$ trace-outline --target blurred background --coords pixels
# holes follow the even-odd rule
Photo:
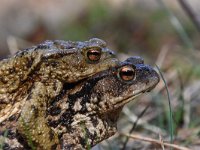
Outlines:
[[[124,108],[118,123],[119,132],[129,134],[138,134],[143,137],[148,137],[162,141],[166,141],[170,142],[173,133],[173,143],[180,146],[185,146],[194,149],[200,149],[200,88],[200,0],[108,0],[110,1],[102,0],[55,0],[1,0],[0,11],[0,58],[2,59],[13,54],[18,50],[40,43],[45,40],[54,40],[54,39],[82,41],[87,40],[93,37],[101,38],[107,42],[109,48],[117,52],[119,59],[123,60],[129,56],[136,55],[143,57],[146,63],[153,65],[158,65],[167,83],[166,85],[162,80],[153,92],[138,98],[136,102],[130,104]],[[120,134],[117,134],[108,140],[103,142],[93,149],[163,149],[162,145],[157,145],[153,142],[145,142],[141,140],[130,138],[127,141],[127,137]],[[173,121],[170,121],[170,116],[168,96],[170,97]],[[170,90],[167,95],[165,86]],[[168,150],[168,147],[163,148]]]

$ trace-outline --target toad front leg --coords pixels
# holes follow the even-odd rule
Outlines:
[[[60,147],[64,150],[83,150],[90,149],[97,144],[115,134],[117,130],[116,127],[116,123],[115,125],[111,125],[108,123],[102,118],[100,118],[95,115],[90,115],[92,116],[88,116],[81,121],[77,124],[70,127],[71,131],[63,134],[60,140]]]
[[[52,95],[48,95],[51,90],[51,88],[46,87],[43,83],[37,82],[36,82],[32,88],[26,100],[26,102],[22,110],[18,123],[18,129],[19,133],[26,139],[24,139],[32,149],[46,149],[48,150],[53,148],[54,149],[56,148],[58,143],[59,143],[57,135],[48,125],[45,117],[48,101],[51,97]],[[53,95],[58,92],[58,90],[54,91]]]

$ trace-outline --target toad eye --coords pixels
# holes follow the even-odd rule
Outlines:
[[[121,68],[119,72],[119,77],[124,81],[130,81],[134,79],[135,79],[135,71],[133,67],[129,66],[125,66]]]
[[[87,57],[90,61],[95,62],[100,60],[101,56],[101,50],[99,49],[89,49],[87,52]]]

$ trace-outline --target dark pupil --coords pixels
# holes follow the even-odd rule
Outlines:
[[[124,81],[129,81],[133,79],[134,77],[134,73],[133,69],[128,67],[125,67],[121,69],[120,74],[121,79],[126,80]]]
[[[100,54],[101,56],[100,51],[96,50],[89,50],[87,54],[88,59],[92,61],[98,61],[100,58]]]

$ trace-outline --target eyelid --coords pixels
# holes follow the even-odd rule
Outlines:
[[[95,46],[90,46],[92,47],[89,47],[85,50],[87,51],[92,49],[101,51],[103,50],[99,47]]]

